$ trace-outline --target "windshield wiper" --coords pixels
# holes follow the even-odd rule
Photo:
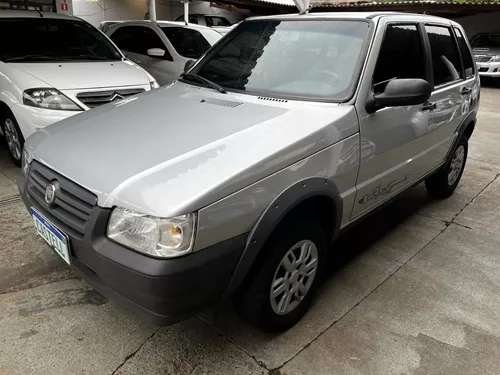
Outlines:
[[[53,57],[44,55],[40,55],[32,54],[31,55],[19,56],[5,59],[5,62],[19,61],[26,60],[51,60],[51,61],[55,60],[59,60],[60,59]]]
[[[195,80],[204,84],[220,92],[220,93],[227,94],[227,91],[221,86],[216,83],[196,74],[190,73],[183,73],[180,78],[191,80]]]

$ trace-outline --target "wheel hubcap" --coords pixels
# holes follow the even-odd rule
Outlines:
[[[278,266],[271,284],[270,296],[270,300],[273,311],[279,315],[285,315],[291,312],[300,304],[311,288],[317,271],[318,263],[318,251],[316,246],[312,241],[304,240],[297,243],[289,249],[282,259]]]
[[[463,167],[464,162],[465,150],[464,146],[460,145],[455,152],[452,159],[448,176],[448,184],[449,186],[453,186],[459,177]]]
[[[21,156],[21,151],[22,147],[21,146],[20,137],[18,133],[15,124],[10,118],[6,118],[4,124],[4,131],[6,140],[9,150],[12,155],[16,160],[20,160]]]

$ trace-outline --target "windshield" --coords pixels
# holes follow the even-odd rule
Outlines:
[[[357,72],[362,49],[369,27],[368,22],[326,20],[289,20],[285,21],[269,20],[244,21],[215,46],[208,53],[196,66],[192,72],[212,81],[227,89],[241,90],[261,95],[275,95],[302,98],[336,100],[343,100],[348,96]]]
[[[491,34],[489,35],[484,34],[476,37],[473,42],[472,47],[475,48],[500,48],[500,35]]]
[[[117,60],[121,59],[121,55],[103,34],[87,23],[75,20],[40,18],[17,19],[0,19],[0,35],[11,35],[16,36],[11,38],[0,37],[0,59],[5,62],[14,62],[63,61],[78,61]]]

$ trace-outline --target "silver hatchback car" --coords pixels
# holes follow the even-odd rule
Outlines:
[[[424,15],[368,13],[311,14],[252,18],[241,23],[195,63],[189,64],[181,79],[166,87],[122,100],[70,118],[33,134],[25,144],[19,189],[39,233],[91,286],[108,297],[118,300],[155,323],[173,323],[201,311],[225,297],[233,296],[237,308],[250,322],[266,331],[283,331],[293,326],[307,311],[325,268],[327,250],[341,231],[416,184],[424,180],[429,193],[442,199],[451,195],[459,182],[466,162],[468,143],[475,126],[480,90],[478,75],[463,29],[456,22]]]

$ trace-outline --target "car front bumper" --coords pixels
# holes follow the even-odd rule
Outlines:
[[[189,317],[218,302],[224,294],[245,246],[247,235],[242,235],[188,255],[182,257],[169,259],[155,259],[131,250],[109,240],[106,236],[106,227],[111,210],[95,206],[87,225],[85,235],[80,239],[69,236],[71,264],[76,273],[101,294],[120,303],[153,324],[171,324]],[[57,220],[53,220],[49,210],[27,193],[27,179],[21,175],[17,181],[21,195],[28,210],[33,207],[43,215],[57,227]]]
[[[480,76],[483,77],[499,78],[500,76],[500,62],[496,62],[492,63],[477,63],[478,71]]]
[[[16,104],[11,109],[16,119],[23,134],[24,139],[27,139],[32,133],[61,120],[82,112],[83,111],[71,111],[53,110],[33,107],[20,104]]]

